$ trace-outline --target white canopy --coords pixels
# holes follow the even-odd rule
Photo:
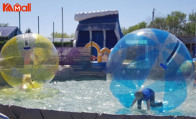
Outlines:
[[[118,14],[118,10],[102,10],[100,11],[86,12],[84,12],[76,13],[74,18],[76,21],[80,21],[91,18],[96,17],[104,16],[109,15]]]

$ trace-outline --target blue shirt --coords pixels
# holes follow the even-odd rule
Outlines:
[[[154,96],[154,91],[150,90],[152,89],[147,88],[142,90],[143,96],[142,100],[148,101],[148,100]]]
[[[148,88],[142,90],[143,96],[144,97],[138,100],[138,105],[139,107],[137,108],[142,108],[140,107],[141,105],[142,100],[147,101],[151,99],[155,100],[154,99],[154,91]]]

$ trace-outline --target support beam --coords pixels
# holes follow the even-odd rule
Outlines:
[[[38,18],[38,35],[40,31],[39,30],[39,15]]]
[[[53,23],[53,44],[54,42],[54,21]]]
[[[64,26],[63,23],[63,6],[62,9],[62,42],[61,40],[62,44],[62,48],[63,46],[63,42],[64,40],[63,41],[64,37],[64,33],[63,29],[64,31],[63,26]]]
[[[106,30],[103,30],[104,41],[103,42],[103,47],[106,47]]]
[[[21,20],[20,11],[19,14],[19,29],[21,32]]]

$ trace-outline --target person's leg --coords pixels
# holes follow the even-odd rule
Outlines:
[[[150,106],[153,107],[155,106],[155,95],[153,90],[151,93],[150,104]]]
[[[151,107],[157,107],[162,106],[162,102],[159,102],[155,103],[155,94],[153,90],[151,93],[150,103]]]

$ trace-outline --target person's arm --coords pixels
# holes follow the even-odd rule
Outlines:
[[[147,109],[150,110],[150,101],[148,99],[147,104]]]
[[[25,80],[23,78],[21,84],[20,88],[23,89],[24,88]]]
[[[24,85],[24,83],[22,81],[20,88],[21,89],[23,89]]]
[[[133,107],[133,106],[137,100],[136,97],[132,103],[131,107]]]
[[[138,101],[138,109],[141,109],[141,105],[142,101],[141,99],[139,100]]]
[[[32,87],[33,89],[34,87],[32,82],[29,82]]]

